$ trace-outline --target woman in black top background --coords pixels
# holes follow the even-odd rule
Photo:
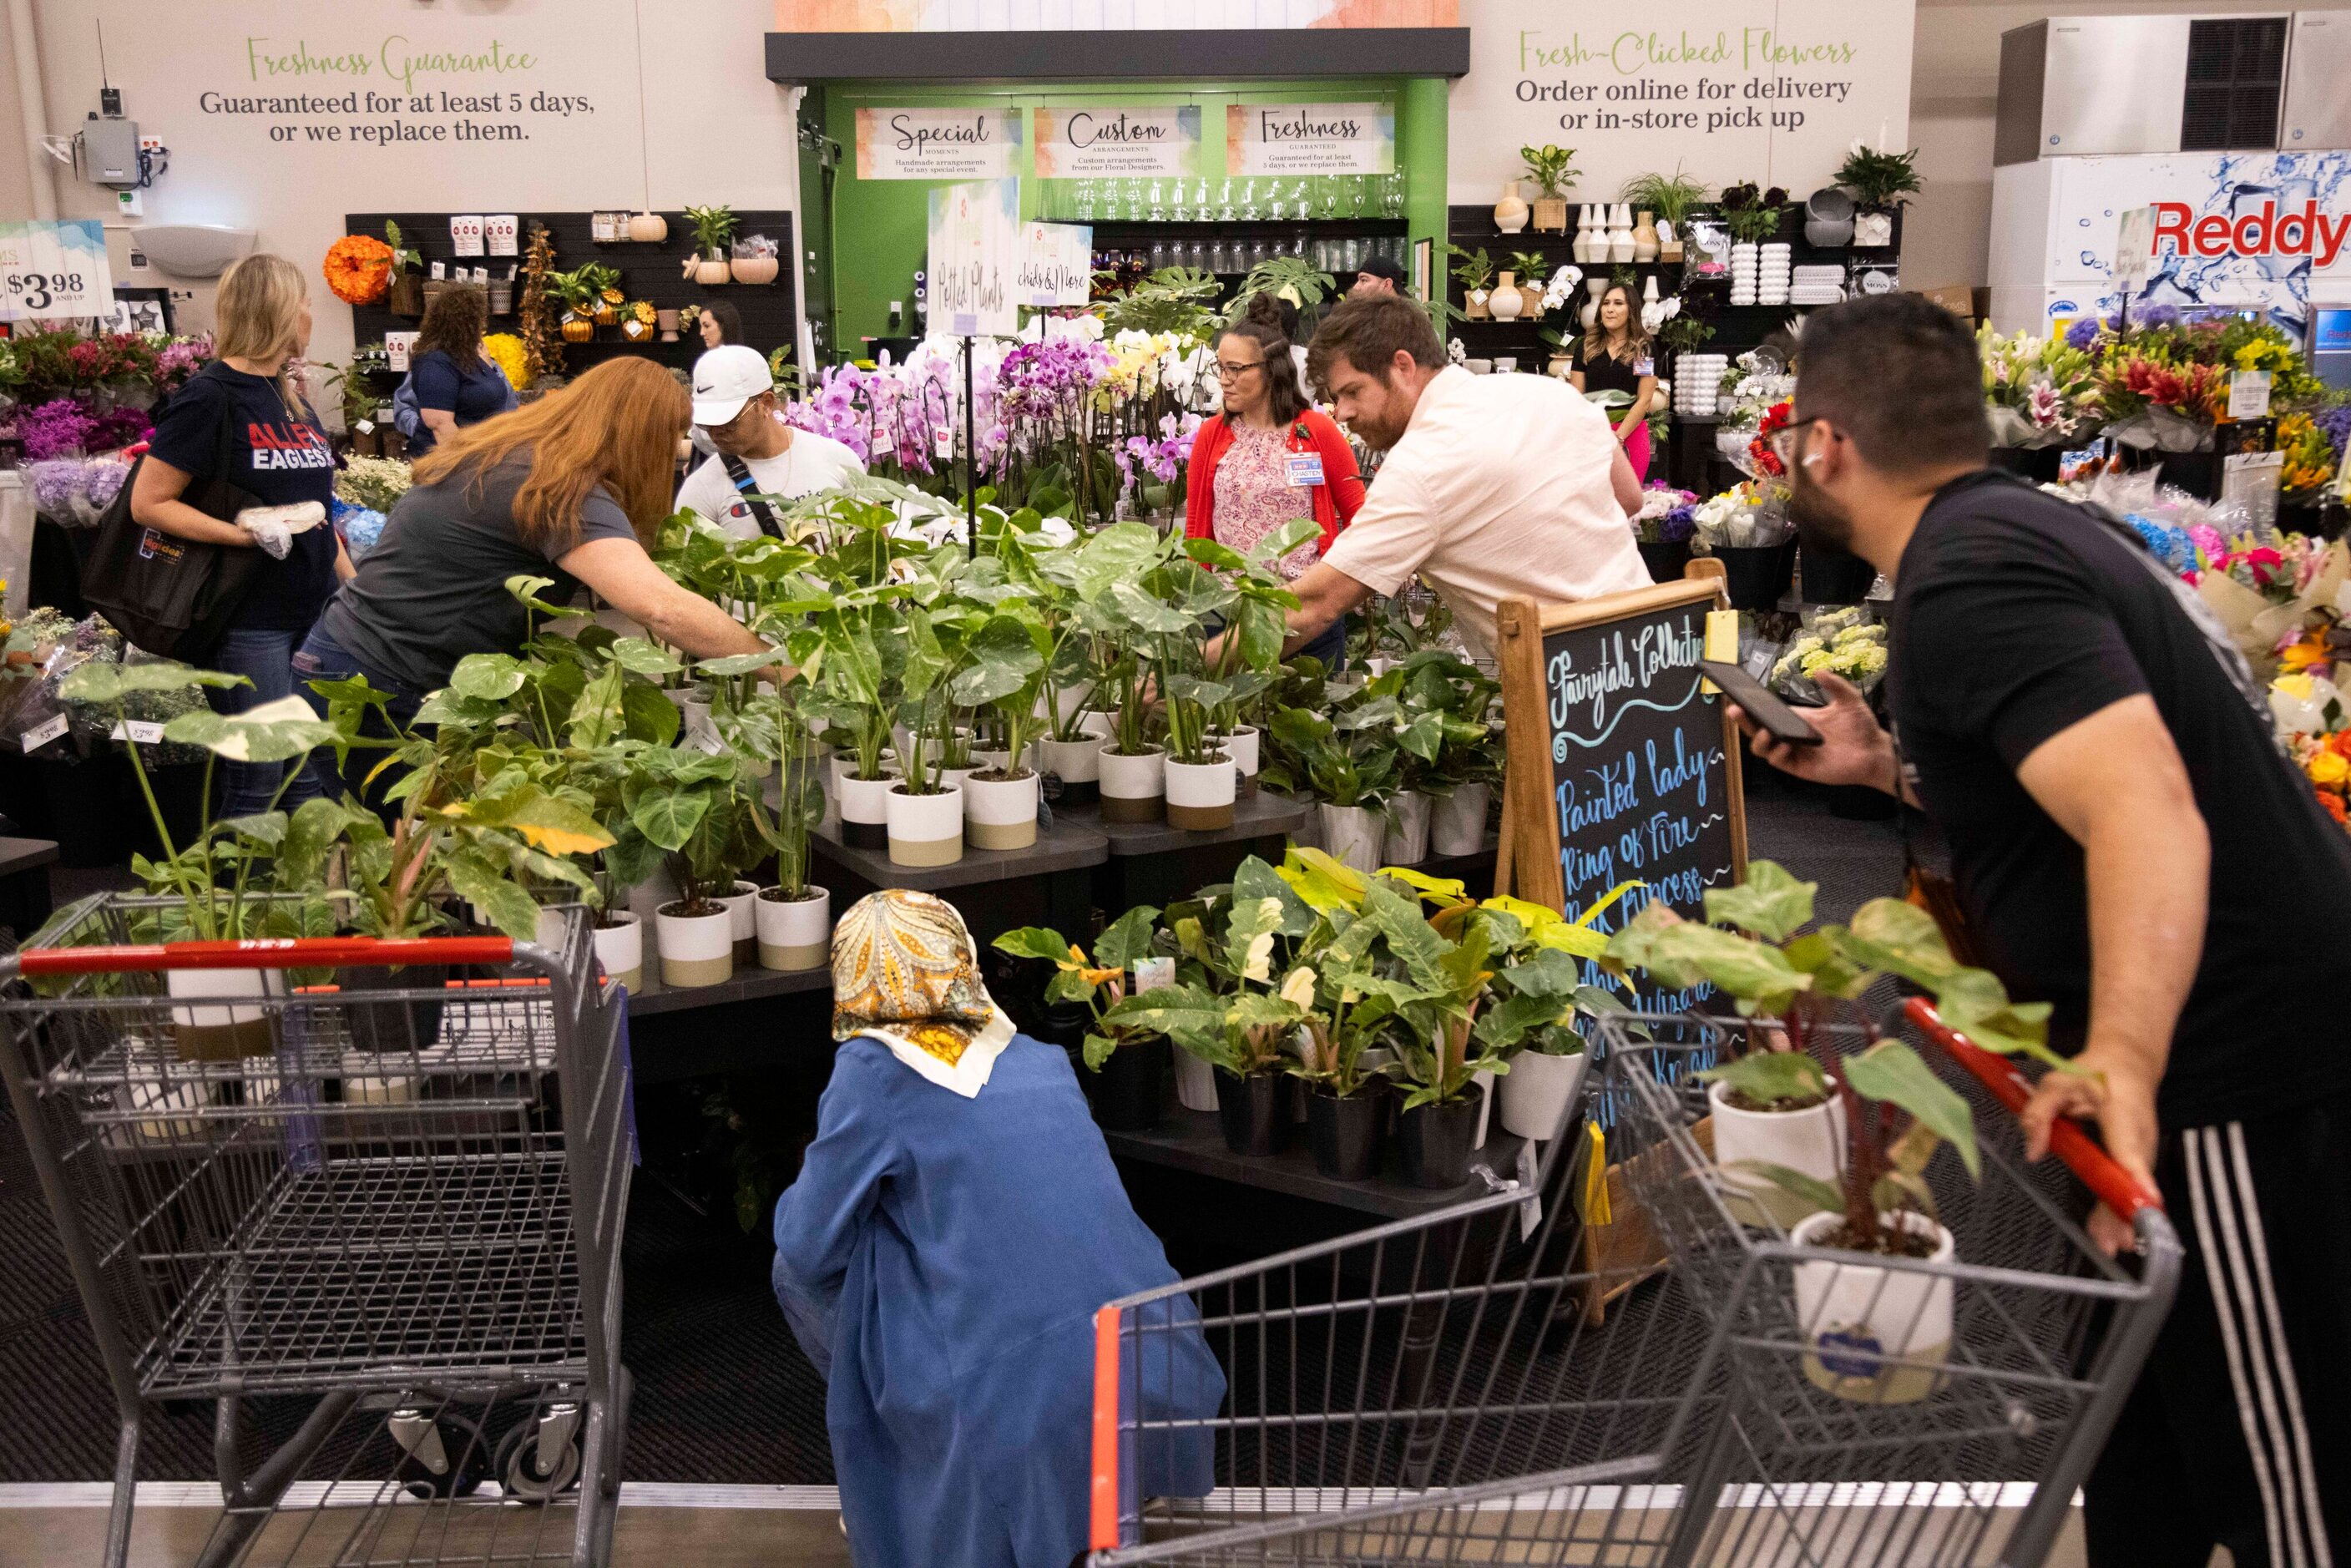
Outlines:
[[[1614,283],[1602,294],[1593,326],[1578,343],[1570,379],[1580,392],[1620,391],[1632,400],[1629,407],[1611,412],[1611,419],[1636,479],[1645,481],[1651,455],[1646,420],[1655,402],[1656,382],[1650,338],[1641,319],[1637,301],[1629,284]]]
[[[326,514],[333,495],[334,458],[325,428],[287,370],[308,348],[313,321],[304,272],[283,257],[260,252],[237,261],[221,278],[216,305],[216,359],[193,376],[164,410],[133,481],[132,520],[165,535],[237,549],[263,548],[244,519],[222,522],[179,499],[190,484],[218,476],[249,493],[262,507],[316,502],[320,509],[314,523],[292,536],[284,558],[262,559],[218,646],[196,664],[247,678],[251,685],[211,692],[216,709],[235,714],[294,694],[291,658],[350,564]],[[223,815],[238,816],[266,810],[287,774],[285,763],[228,763]],[[307,773],[287,786],[281,805],[288,807],[318,791]]]

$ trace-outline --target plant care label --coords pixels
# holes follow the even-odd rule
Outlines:
[[[94,220],[0,222],[0,321],[109,316],[115,310],[113,287],[100,221]]]
[[[448,219],[454,254],[461,258],[485,256],[485,218],[479,214],[454,214]]]
[[[2271,371],[2240,371],[2232,373],[2230,382],[2228,416],[2231,421],[2266,418],[2270,412],[2273,379]]]
[[[511,256],[518,255],[518,218],[517,214],[489,214],[482,219],[486,253],[491,256]]]
[[[1145,992],[1172,986],[1176,977],[1176,959],[1171,956],[1159,956],[1136,960],[1133,967],[1135,994],[1140,995]]]
[[[117,723],[110,731],[110,737],[117,740],[128,739],[135,743],[145,745],[161,744],[164,738],[162,722],[130,720]]]
[[[22,749],[28,753],[66,734],[69,727],[69,722],[66,715],[61,713],[53,716],[47,720],[25,731],[22,737]]]
[[[1395,116],[1393,104],[1366,101],[1272,104],[1231,104],[1227,107],[1227,173],[1232,175],[1386,175],[1395,170]]]
[[[387,331],[384,340],[388,370],[403,373],[408,371],[412,348],[419,335],[417,330]]]

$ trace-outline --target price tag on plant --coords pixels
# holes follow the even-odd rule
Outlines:
[[[65,735],[69,727],[69,721],[64,714],[60,713],[25,732],[21,741],[23,751],[29,753],[50,741]]]
[[[1133,967],[1134,980],[1134,993],[1140,995],[1148,991],[1171,986],[1175,983],[1176,966],[1174,956],[1160,956],[1135,960]]]
[[[2229,418],[2233,421],[2266,418],[2269,414],[2272,391],[2272,372],[2239,371],[2231,376],[2228,409]]]
[[[98,220],[0,222],[0,321],[110,316],[116,306],[101,225]]]
[[[119,740],[127,738],[137,744],[149,745],[162,744],[163,737],[163,726],[161,722],[131,720],[126,722],[118,722],[110,732],[110,737]]]

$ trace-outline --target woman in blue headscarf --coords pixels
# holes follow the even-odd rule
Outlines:
[[[827,1414],[846,1531],[860,1568],[1064,1568],[1086,1548],[1097,1308],[1116,1298],[1176,1281],[1162,1248],[1129,1205],[1063,1050],[1019,1034],[985,990],[969,933],[953,907],[928,894],[891,889],[862,899],[843,916],[833,937],[836,1060],[799,1176],[777,1206],[774,1287],[797,1340],[829,1383]],[[1214,1416],[1226,1383],[1182,1297],[1146,1328],[1149,1351],[1119,1381],[1152,1421]],[[1201,1432],[1133,1457],[1154,1495],[1202,1496],[1211,1487],[1211,1444]]]

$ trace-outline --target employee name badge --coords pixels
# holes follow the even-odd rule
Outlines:
[[[1322,462],[1320,453],[1291,454],[1286,458],[1288,484],[1294,486],[1311,487],[1322,486],[1325,482]]]

